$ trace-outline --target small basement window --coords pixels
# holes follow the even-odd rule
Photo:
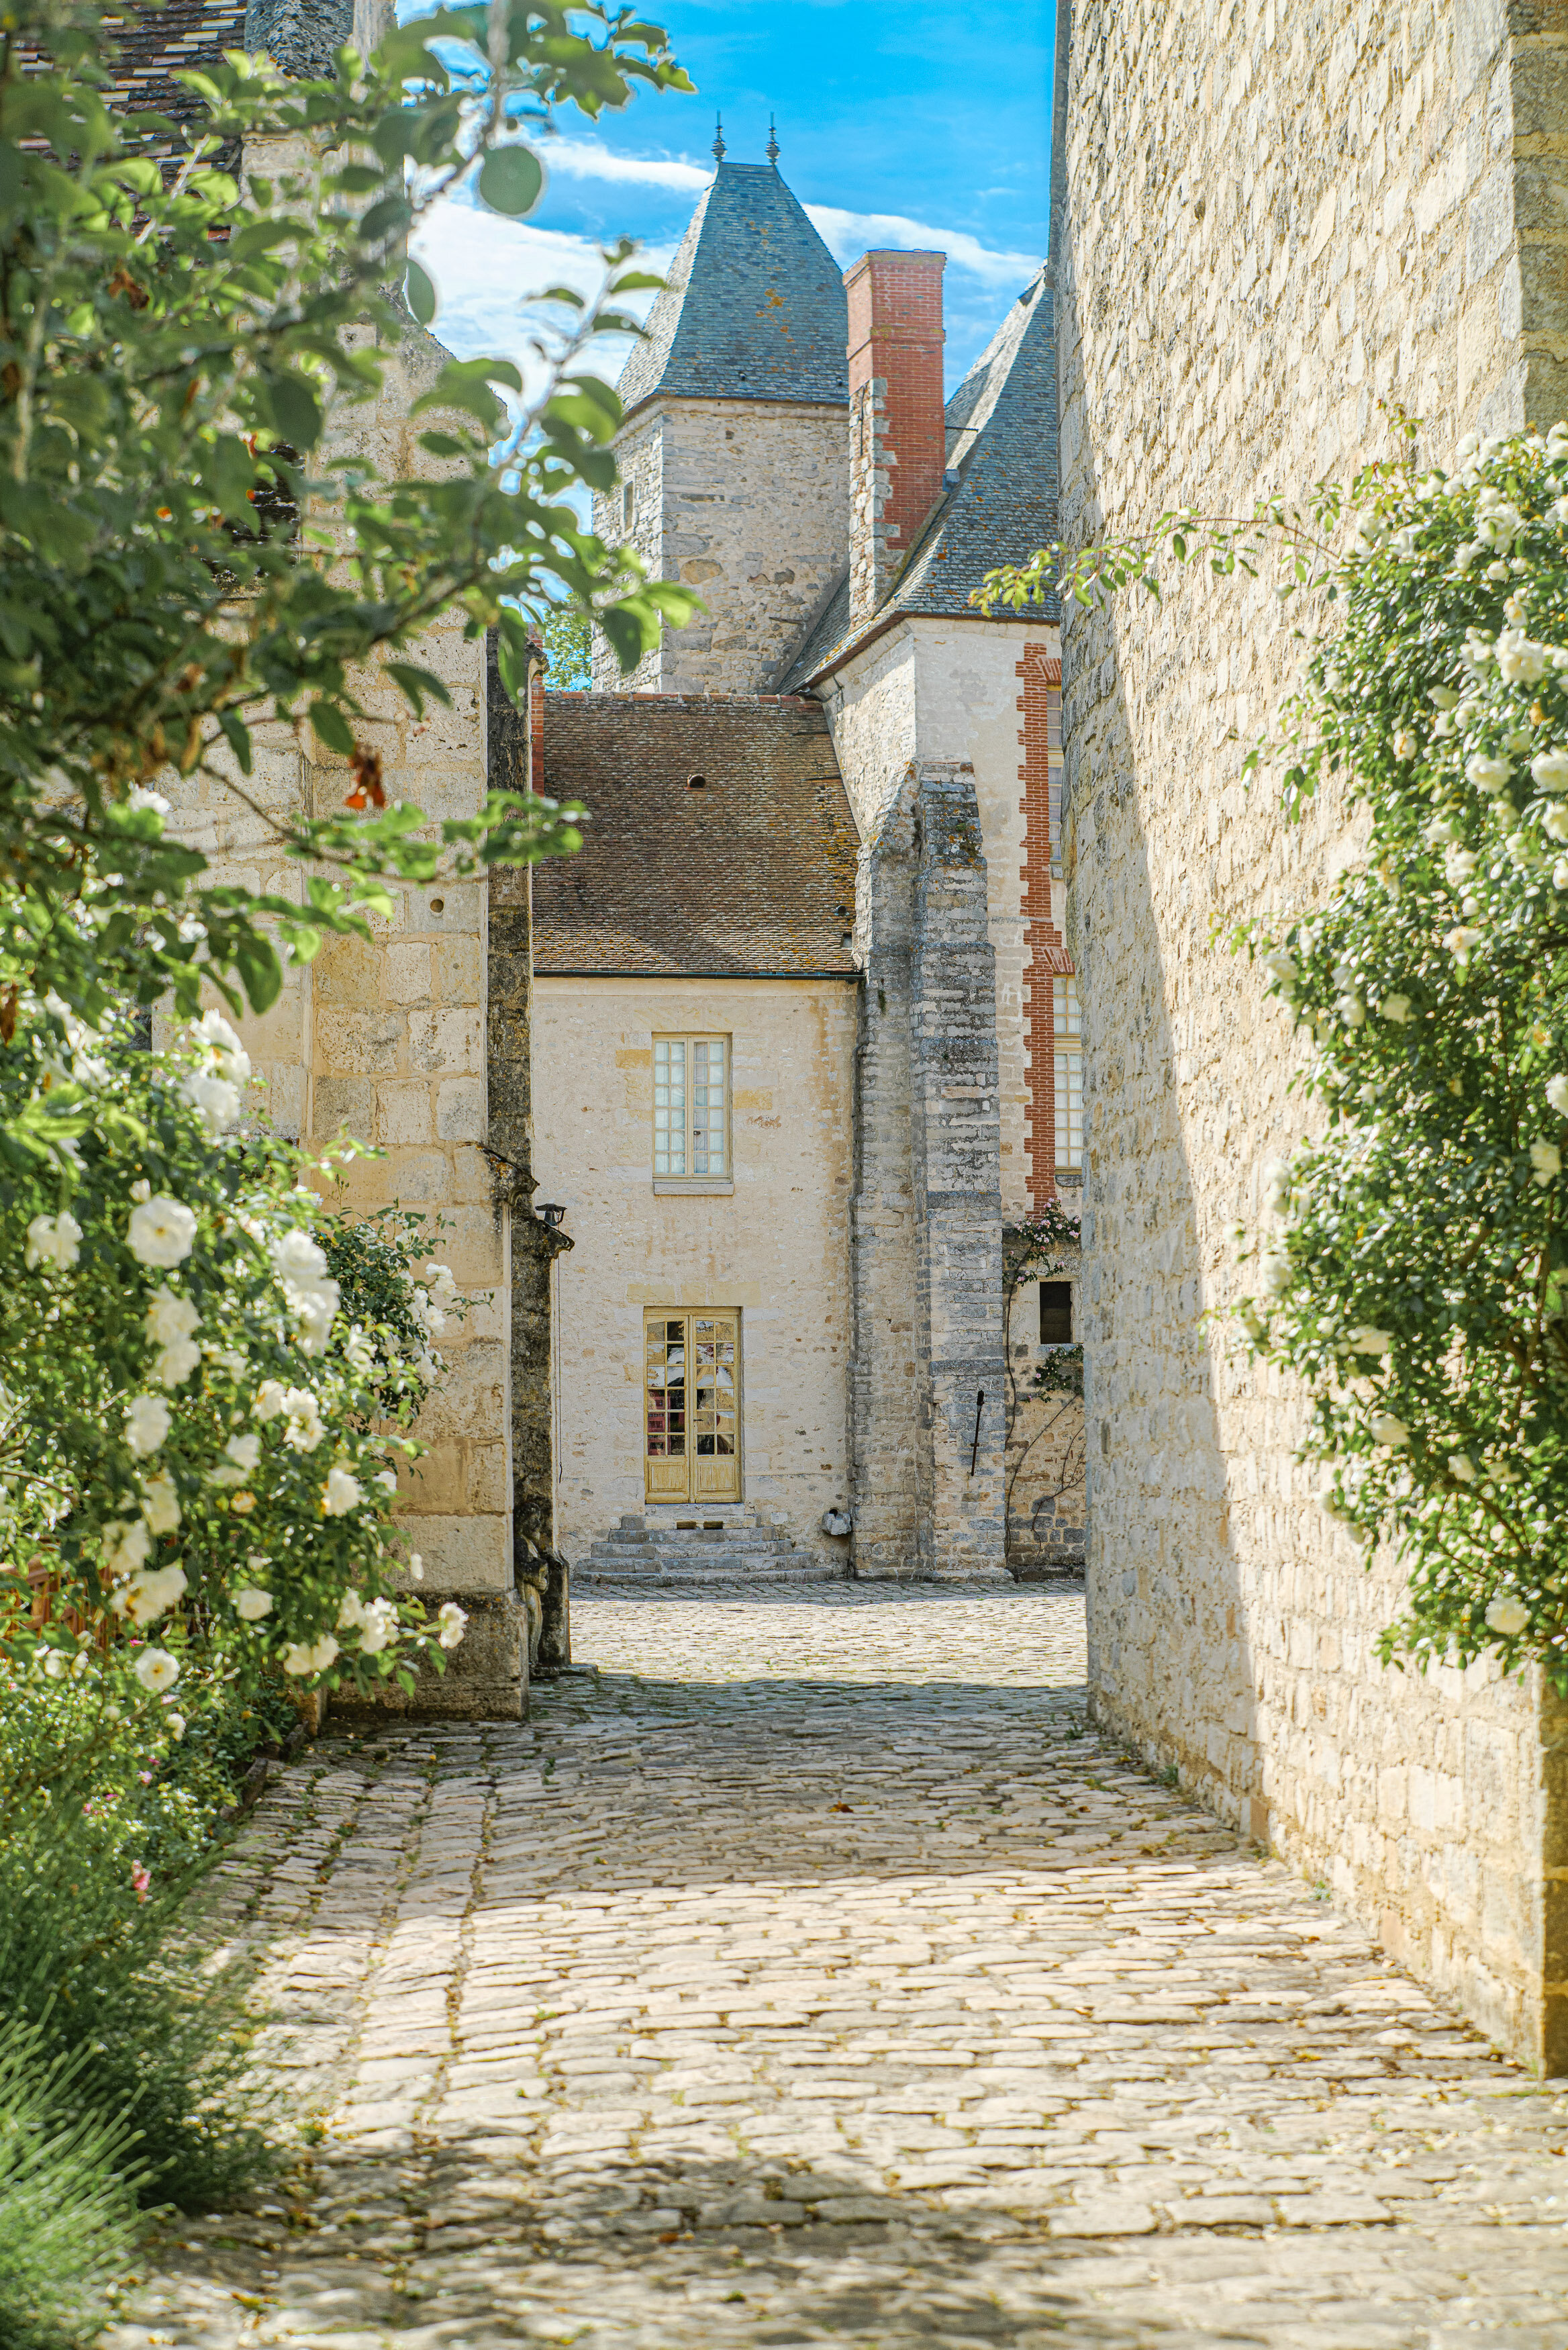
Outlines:
[[[623,529],[630,530],[634,523],[636,508],[636,496],[634,484],[628,483],[622,487],[622,518]]]
[[[706,789],[706,776],[699,773],[689,775],[687,781],[687,787],[691,790],[698,790]]]
[[[1064,1282],[1041,1282],[1040,1286],[1040,1344],[1044,1345],[1073,1344],[1072,1284]]]

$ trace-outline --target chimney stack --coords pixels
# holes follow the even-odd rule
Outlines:
[[[881,250],[867,254],[846,274],[851,457],[850,570],[852,625],[869,618],[879,606],[911,546],[915,534],[941,491],[946,459],[942,365],[942,278],[944,254]]]

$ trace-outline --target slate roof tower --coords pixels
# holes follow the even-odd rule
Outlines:
[[[730,162],[719,138],[716,174],[697,207],[640,342],[628,358],[619,386],[627,416],[618,445],[622,483],[595,500],[595,525],[609,544],[635,544],[653,575],[692,586],[709,607],[685,631],[670,631],[631,678],[622,679],[604,646],[597,648],[595,683],[601,690],[753,692],[763,690],[824,605],[847,558],[848,469],[846,296],[838,266],[774,165]]]

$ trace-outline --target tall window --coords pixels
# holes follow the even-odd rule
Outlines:
[[[1083,1073],[1079,1008],[1075,976],[1057,974],[1053,978],[1054,1009],[1055,1139],[1055,1165],[1058,1170],[1081,1168],[1083,1161]]]
[[[654,1116],[653,1168],[655,1180],[727,1181],[731,1173],[728,1147],[728,1039],[711,1036],[659,1036],[653,1040]]]

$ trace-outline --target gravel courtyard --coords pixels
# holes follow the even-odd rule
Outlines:
[[[1084,1727],[1082,1597],[1034,1588],[984,1596],[844,1585],[783,1597],[587,1596],[574,1605],[575,1651],[593,1667],[535,1690],[528,1725],[331,1732],[275,1780],[225,1866],[225,1929],[265,1947],[275,2017],[265,2046],[307,2145],[296,2169],[246,2210],[169,2229],[107,2347],[290,2344],[341,2350],[494,2350],[513,2345],[698,2350],[795,2345],[1311,2350],[1568,2350],[1568,2085],[1535,2085],[1389,1965],[1359,1929]]]

